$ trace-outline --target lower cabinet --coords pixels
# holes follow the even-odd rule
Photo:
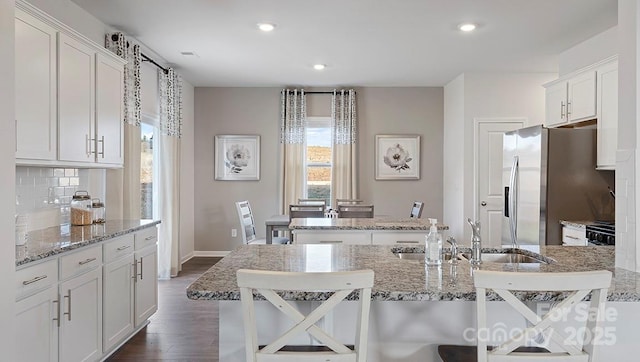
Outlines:
[[[98,360],[102,354],[102,297],[102,272],[100,267],[60,284],[60,305],[61,311],[60,315],[59,348],[59,361],[91,361]]]
[[[16,302],[15,336],[16,351],[15,355],[18,361],[58,361],[59,308],[58,292],[56,287],[52,286],[45,290]]]
[[[157,309],[157,259],[156,228],[152,227],[106,241],[101,245],[82,248],[56,258],[17,270],[16,275],[16,355],[18,361],[62,361],[66,362],[85,361],[97,361],[103,359],[140,329]],[[133,244],[137,238],[142,238],[146,243]]]

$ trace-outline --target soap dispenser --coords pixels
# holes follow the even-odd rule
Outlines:
[[[441,265],[443,257],[442,252],[443,245],[442,244],[442,238],[438,231],[436,224],[437,224],[437,219],[429,218],[431,224],[429,232],[425,239],[425,265]]]

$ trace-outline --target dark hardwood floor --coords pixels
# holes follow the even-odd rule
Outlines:
[[[159,292],[158,311],[151,317],[149,325],[138,333],[110,357],[107,361],[218,361],[218,303],[214,301],[203,301],[191,300],[186,297],[186,287],[221,258],[193,258],[184,264],[179,276],[166,281],[159,281]]]

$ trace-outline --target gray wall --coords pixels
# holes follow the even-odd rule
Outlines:
[[[258,236],[264,236],[264,222],[266,218],[278,212],[278,172],[280,88],[195,88],[195,252],[228,251],[243,244],[240,237],[231,238],[231,228],[240,229],[234,201],[249,199],[255,215]],[[443,88],[357,88],[359,151],[360,197],[376,205],[376,214],[404,217],[408,216],[412,200],[423,200],[426,204],[422,216],[442,218],[442,180]],[[421,179],[413,181],[374,181],[374,138],[376,134],[418,134],[422,136]],[[214,181],[213,140],[217,134],[257,134],[261,136],[261,176],[259,181]],[[308,95],[308,116],[329,115],[329,97],[324,95]]]

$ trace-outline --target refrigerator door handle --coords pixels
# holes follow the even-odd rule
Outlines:
[[[513,245],[517,245],[517,181],[519,162],[518,156],[514,156],[513,161],[510,177],[508,199],[509,197],[509,224],[511,236],[511,240]]]

